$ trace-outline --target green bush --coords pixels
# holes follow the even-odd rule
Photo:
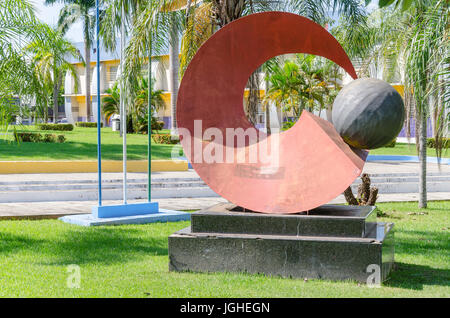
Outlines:
[[[394,148],[396,145],[396,138],[392,140],[392,141],[382,147]]]
[[[95,122],[76,122],[76,126],[78,127],[89,128],[97,128],[97,123]],[[101,127],[103,127],[103,123],[101,123]]]
[[[175,144],[179,143],[179,139],[175,138],[176,139],[172,139],[170,134],[152,134],[152,138],[155,143],[160,144]]]
[[[26,142],[40,142],[42,138],[42,136],[40,133],[26,132],[18,132],[13,136],[15,137],[15,141]]]
[[[39,130],[47,130],[64,131],[72,131],[74,128],[75,127],[71,124],[64,123],[62,124],[40,124],[37,126]]]
[[[56,135],[52,134],[45,134],[43,138],[43,142],[50,143],[55,143],[57,138]]]
[[[282,130],[284,131],[290,129],[295,123],[296,122],[287,121],[283,123]]]
[[[449,149],[450,147],[450,138],[442,138],[442,148],[445,149]],[[427,141],[427,147],[432,148],[436,148],[436,142],[434,138],[428,138]]]
[[[37,143],[41,142],[50,143],[54,143],[56,142],[61,143],[65,142],[66,139],[64,135],[47,134],[43,135],[41,133],[29,132],[19,132],[14,135],[15,137],[15,141],[26,142],[32,142]]]
[[[164,126],[164,121],[153,121],[152,124],[152,130],[162,130]]]

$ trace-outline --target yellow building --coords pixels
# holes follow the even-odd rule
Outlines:
[[[86,79],[85,68],[81,61],[72,59],[72,63],[76,68],[78,76],[78,91],[75,91],[75,80],[69,75],[66,76],[64,85],[65,89],[64,93],[65,101],[65,117],[69,123],[74,123],[80,121],[96,121],[97,115],[97,79],[96,52],[94,46],[91,50],[90,85],[90,89],[92,109],[91,118],[87,117],[86,96]],[[165,108],[158,111],[158,117],[165,122],[165,128],[170,128],[170,116],[171,112],[170,105],[169,80],[169,57],[167,54],[152,56],[152,78],[156,79],[154,90],[163,90],[163,98],[165,102]],[[102,48],[100,55],[100,98],[107,96],[106,90],[114,85],[119,75],[120,70],[119,66],[120,62],[120,55],[119,48],[114,52],[108,52]],[[74,43],[84,58],[84,43]],[[104,118],[103,118],[107,126],[110,120]]]

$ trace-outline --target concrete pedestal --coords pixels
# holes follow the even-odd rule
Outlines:
[[[219,204],[191,215],[191,227],[177,232],[169,237],[169,269],[173,271],[217,272],[237,272],[260,273],[285,277],[330,279],[337,280],[353,279],[364,283],[376,276],[375,281],[382,281],[388,276],[394,261],[394,232],[392,223],[376,223],[376,207],[369,207],[326,205],[302,214],[280,215],[265,214],[239,211],[239,208],[231,204]]]

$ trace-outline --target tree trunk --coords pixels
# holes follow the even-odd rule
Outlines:
[[[85,89],[85,99],[86,107],[87,121],[89,122],[91,118],[91,94],[90,87],[91,83],[90,64],[90,45],[89,41],[85,38],[85,64],[86,62],[85,69],[86,76]]]
[[[419,157],[420,151],[420,132],[421,120],[421,116],[419,111],[417,107],[415,105],[415,134],[416,146],[416,150]]]
[[[269,102],[266,106],[266,132],[268,135],[271,134],[271,129],[270,112],[270,108],[271,106]],[[269,80],[266,80],[265,83],[265,95],[267,96],[269,88]]]
[[[420,165],[419,178],[419,208],[427,208],[427,197],[426,174],[426,153],[427,147],[426,149],[427,133],[427,117],[425,111],[421,109],[420,116],[417,121],[415,125],[420,124],[419,131],[419,161]]]
[[[354,196],[350,185],[343,193],[347,203],[350,205],[359,205],[359,203],[355,197]]]
[[[59,93],[57,79],[54,79],[53,92],[53,123],[57,123],[58,113],[58,97]]]
[[[266,111],[265,109],[266,117],[265,115],[266,119],[266,132],[268,135],[271,134],[271,130],[270,113],[270,104],[269,104],[267,105],[266,106]]]
[[[247,101],[247,108],[246,110],[247,116],[249,120],[252,124],[256,124],[257,122],[257,117],[258,107],[260,100],[259,84],[258,71],[254,71],[256,72],[253,72],[249,79],[248,83],[249,91],[249,95]]]
[[[170,34],[169,49],[169,59],[170,57],[169,66],[169,74],[171,101],[171,135],[178,135],[177,127],[176,112],[176,107],[179,85],[179,77],[178,79],[179,71],[179,39],[178,32],[173,19],[172,24],[172,29]]]
[[[44,123],[47,124],[48,122],[48,108],[49,102],[47,97],[45,102],[44,109]]]

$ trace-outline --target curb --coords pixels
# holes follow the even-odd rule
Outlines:
[[[17,174],[50,173],[92,173],[97,172],[97,160],[90,160],[88,161],[6,161],[0,162],[0,174]],[[187,161],[181,160],[152,160],[152,172],[163,171],[188,171],[188,165]],[[148,168],[148,161],[146,160],[127,161],[127,172],[147,172]],[[122,161],[104,160],[102,163],[102,172],[122,172],[123,168]]]
[[[388,161],[407,162],[419,162],[419,160],[418,156],[412,156],[390,155],[368,155],[367,160],[365,160],[369,162],[382,161]],[[438,163],[438,158],[436,157],[427,157],[427,162],[430,163]],[[450,158],[440,158],[440,163],[442,164],[446,164],[450,165]]]

